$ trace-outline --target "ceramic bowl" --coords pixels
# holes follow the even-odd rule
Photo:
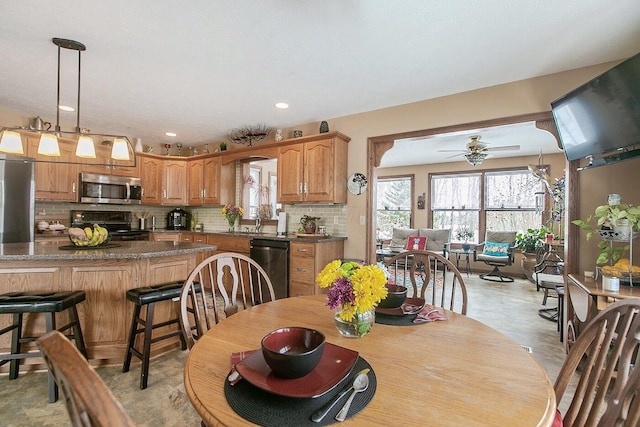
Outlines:
[[[264,358],[275,376],[289,379],[300,378],[310,373],[319,363],[324,352],[325,336],[319,331],[312,329],[300,327],[287,327],[272,331],[262,339],[261,346]]]
[[[397,308],[401,306],[404,302],[406,298],[407,294],[407,288],[403,286],[397,285],[392,285],[388,284],[386,285],[388,293],[386,298],[380,301],[377,307],[384,308]]]

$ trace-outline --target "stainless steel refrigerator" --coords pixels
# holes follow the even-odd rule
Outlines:
[[[34,162],[29,158],[0,154],[0,243],[33,242],[34,238],[35,214],[35,193]]]

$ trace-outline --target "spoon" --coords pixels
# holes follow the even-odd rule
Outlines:
[[[353,384],[351,385],[347,384],[340,392],[338,395],[313,414],[312,413],[311,420],[314,422],[321,422],[331,409],[350,391],[354,388]],[[356,374],[356,376],[354,379],[354,384],[358,377],[362,375],[366,376],[366,375],[370,370],[369,368],[365,368]]]
[[[346,402],[342,408],[338,413],[335,418],[338,421],[344,421],[350,408],[352,402],[356,394],[364,391],[368,388],[369,384],[369,379],[367,374],[360,374],[355,378],[353,386],[353,391]]]

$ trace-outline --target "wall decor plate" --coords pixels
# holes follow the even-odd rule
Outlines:
[[[348,189],[351,194],[358,195],[363,194],[366,189],[367,185],[367,179],[365,175],[361,173],[353,173],[348,179],[347,185]]]

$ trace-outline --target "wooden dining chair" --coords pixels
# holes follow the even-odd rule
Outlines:
[[[57,330],[53,330],[38,338],[36,342],[49,369],[50,374],[54,377],[66,406],[72,426],[131,426],[135,425],[111,391],[72,342]]]
[[[559,373],[554,386],[557,403],[560,403],[575,373],[579,375],[577,386],[566,411],[562,416],[564,426],[600,426],[637,425],[640,416],[639,401],[633,398],[639,391],[640,334],[640,298],[629,298],[617,302],[607,307],[588,323],[571,348]],[[632,419],[636,422],[625,424]]]
[[[214,325],[223,319],[236,313],[240,306],[244,309],[251,306],[275,300],[275,295],[272,283],[264,269],[252,259],[243,254],[228,252],[213,255],[200,262],[192,271],[183,285],[180,297],[180,318],[181,326],[188,348],[192,348],[196,341]],[[201,291],[196,293],[196,284],[199,284]]]
[[[461,273],[451,261],[436,252],[417,250],[410,250],[398,254],[386,260],[385,264],[389,274],[389,283],[405,286],[409,289],[407,296],[412,297],[424,298],[427,303],[467,315],[467,291]]]

